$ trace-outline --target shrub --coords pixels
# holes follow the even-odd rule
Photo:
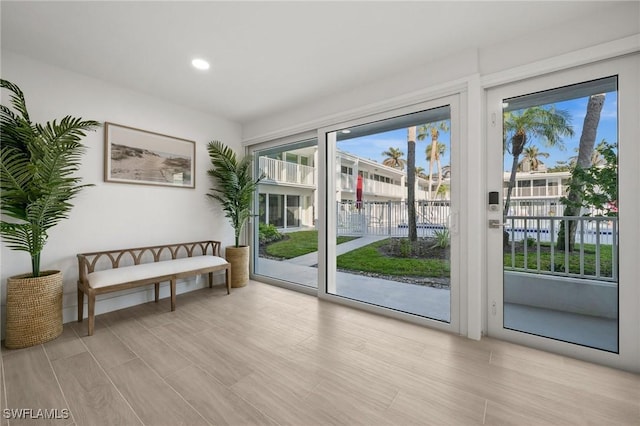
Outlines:
[[[432,245],[433,248],[438,247],[444,249],[448,247],[450,243],[450,234],[448,228],[445,228],[441,230],[437,230],[434,232],[434,236],[433,238],[435,242],[433,246]]]
[[[412,245],[409,239],[401,239],[400,242],[400,253],[401,257],[406,258],[410,257],[412,253]]]
[[[259,240],[260,244],[264,244],[272,242],[282,240],[283,236],[277,229],[274,225],[270,224],[260,223],[259,226]]]

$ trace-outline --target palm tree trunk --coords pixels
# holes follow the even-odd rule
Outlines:
[[[429,158],[429,167],[428,184],[429,184],[428,188],[429,200],[434,200],[434,194],[432,188],[432,177],[433,165],[435,161],[437,149],[437,138],[432,135],[432,139]]]
[[[580,141],[576,168],[587,169],[591,167],[591,158],[594,150],[597,130],[605,98],[605,94],[598,94],[590,97],[588,103],[581,136]],[[564,211],[564,216],[576,216],[580,214],[580,206],[582,202],[582,190],[583,184],[578,179],[576,175],[572,175],[572,180],[569,193],[567,197],[568,202]],[[567,250],[572,252],[574,249],[577,224],[576,220],[563,220],[560,225],[557,244],[558,250]],[[568,232],[568,247],[565,246],[565,233]],[[568,230],[564,228],[568,225]]]
[[[507,193],[504,205],[503,216],[503,223],[507,224],[507,218],[510,206],[510,203],[513,189],[515,186],[517,169],[519,161],[519,155],[514,154],[510,178],[507,190]],[[505,230],[503,230],[503,246],[509,246],[509,233]]]
[[[437,185],[435,191],[435,197],[437,197],[442,183],[442,173],[440,157],[439,155],[436,161],[437,161],[437,168],[438,178]]]
[[[408,192],[407,196],[408,218],[408,234],[409,240],[413,242],[417,241],[417,231],[415,197],[415,157],[416,133],[417,129],[416,126],[408,127],[408,135],[407,146],[408,150],[407,157],[407,178]]]
[[[513,189],[515,186],[517,169],[519,161],[519,155],[513,154],[513,160],[510,178],[507,190],[507,193],[504,206],[504,210],[503,214],[505,221],[509,211],[511,198]]]

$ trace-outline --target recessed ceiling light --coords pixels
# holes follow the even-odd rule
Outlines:
[[[341,131],[341,133],[346,134],[352,133],[351,132],[351,130],[347,129],[345,129]]]
[[[210,64],[207,61],[202,59],[197,58],[192,60],[192,65],[196,68],[200,70],[206,70],[210,68]]]

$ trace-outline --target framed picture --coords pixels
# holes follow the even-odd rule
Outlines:
[[[165,135],[141,130],[111,123],[105,123],[105,181],[109,182],[195,188],[195,142]]]

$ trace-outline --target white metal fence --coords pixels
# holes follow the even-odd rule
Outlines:
[[[336,210],[338,227],[338,235],[377,235],[402,236],[407,234],[408,220],[407,203],[398,201],[374,202],[363,202],[361,208],[357,208],[356,203],[349,201],[337,202]],[[450,211],[450,204],[448,200],[416,202],[417,228],[419,236],[431,236],[436,231],[448,227]]]
[[[505,226],[505,230],[509,237],[508,255],[504,269],[508,270],[584,278],[590,278],[599,280],[617,282],[618,278],[618,222],[616,217],[562,216],[558,217],[542,216],[508,216]],[[565,247],[569,246],[569,233],[564,231],[564,237],[559,237],[561,227],[567,228],[572,221],[576,225],[575,240],[575,249],[571,252],[557,250],[558,238],[564,238]]]

